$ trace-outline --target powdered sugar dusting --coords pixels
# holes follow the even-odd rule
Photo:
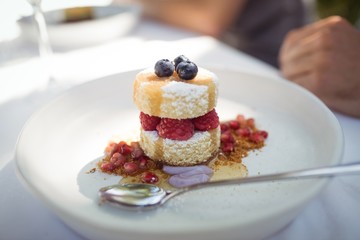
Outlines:
[[[182,115],[185,112],[191,115],[195,108],[197,108],[200,106],[205,109],[209,108],[208,107],[208,86],[202,85],[204,86],[186,83],[184,82],[173,81],[162,87],[164,102],[170,102],[172,107],[178,111],[178,115]],[[161,108],[166,108],[166,106],[161,106]]]
[[[197,99],[204,95],[207,91],[208,87],[206,86],[202,86],[190,84],[182,82],[179,82],[173,81],[162,87],[163,93],[164,91],[164,96],[168,98],[175,98],[180,97],[186,100],[187,101],[192,101],[192,99]]]

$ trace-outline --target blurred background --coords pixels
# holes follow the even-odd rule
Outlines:
[[[360,1],[358,0],[316,0],[315,4],[316,2],[314,13],[318,15],[315,16],[319,18],[324,18],[333,15],[337,15],[341,16],[345,18],[351,23],[359,28],[360,24]]]
[[[25,16],[30,16],[33,12],[32,8],[27,0],[0,0],[0,66],[4,64],[9,64],[20,61],[27,58],[38,55],[37,41],[33,41],[37,36],[31,36],[31,32],[35,33],[31,27],[31,18]],[[339,15],[344,17],[359,28],[360,24],[359,18],[360,14],[360,0],[303,0],[306,6],[307,22],[312,22],[320,18],[324,18],[331,15]],[[46,12],[58,9],[63,9],[81,6],[100,6],[115,5],[111,0],[42,0],[42,9]],[[73,46],[63,44],[63,46],[56,46],[56,42],[52,42],[53,48],[57,51],[65,51],[80,45],[73,42],[80,37],[78,33],[72,37]],[[71,15],[81,14],[77,17],[88,17],[86,12],[90,9],[83,9],[82,13],[77,12],[73,13],[69,12],[67,22],[75,22],[76,20],[71,20]],[[69,35],[65,38],[58,37],[56,41],[64,43],[69,40]],[[97,36],[93,36],[95,40],[101,36],[101,33]],[[126,1],[118,1],[116,2],[131,2],[130,0]],[[103,34],[109,34],[109,31]],[[106,39],[98,39],[99,41]],[[112,27],[109,24],[108,28]],[[30,31],[25,30],[30,28]],[[82,39],[77,40],[82,41]]]
[[[28,32],[25,33],[23,27],[22,29],[18,21],[24,17],[28,17],[27,21],[29,24],[31,29],[29,31],[35,33],[34,25],[30,16],[33,14],[33,9],[27,0],[0,0],[0,65],[7,63],[11,63],[14,61],[20,61],[29,57],[37,56],[37,42],[32,39],[34,36],[27,36]],[[81,6],[103,6],[111,4],[112,0],[43,0],[41,5],[44,12]]]

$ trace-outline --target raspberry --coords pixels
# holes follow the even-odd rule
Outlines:
[[[175,140],[187,140],[193,136],[194,132],[194,126],[191,120],[185,119],[181,120],[175,119],[166,118],[162,118],[160,122],[157,126],[156,128],[160,137]]]
[[[142,112],[140,114],[140,120],[142,128],[147,131],[151,131],[156,130],[156,126],[160,123],[160,119],[159,117],[151,116]]]
[[[213,110],[204,115],[193,119],[193,123],[195,127],[196,130],[205,131],[206,131],[217,128],[219,125],[219,118],[214,108]]]

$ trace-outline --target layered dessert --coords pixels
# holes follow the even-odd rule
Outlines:
[[[218,151],[220,144],[220,132],[219,119],[215,109],[218,95],[218,80],[215,74],[207,70],[198,67],[183,56],[179,56],[173,63],[168,60],[164,59],[157,62],[154,69],[146,69],[137,74],[134,84],[133,97],[134,101],[140,112],[141,129],[140,138],[140,145],[146,155],[167,165],[178,166],[190,166],[205,163],[215,156]]]
[[[110,141],[105,150],[105,156],[97,165],[102,172],[122,176],[121,183],[127,183],[138,182],[156,184],[166,189],[178,188],[208,181],[243,177],[247,176],[247,169],[242,163],[242,159],[251,151],[262,148],[269,133],[257,128],[253,118],[246,118],[241,114],[237,114],[235,119],[219,122],[219,118],[215,108],[217,103],[218,95],[218,78],[214,73],[199,67],[182,55],[171,61],[163,59],[156,62],[155,67],[143,70],[136,75],[133,86],[133,100],[139,111],[141,126],[139,140],[129,141]]]

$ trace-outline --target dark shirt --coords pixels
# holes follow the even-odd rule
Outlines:
[[[228,30],[222,39],[223,41],[236,48],[276,67],[278,66],[278,56],[281,45],[286,35],[290,30],[303,26],[305,22],[305,17],[304,6],[302,0],[248,0],[247,4],[235,22]]]

